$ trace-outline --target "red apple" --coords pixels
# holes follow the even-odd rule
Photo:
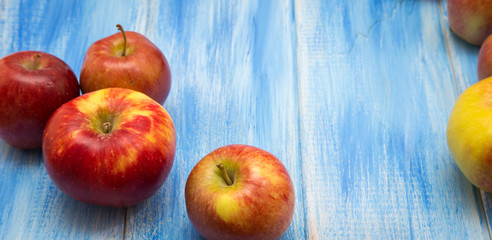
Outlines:
[[[67,64],[58,58],[50,54],[37,51],[21,51],[6,56],[0,60],[0,137],[11,146],[22,149],[26,149],[41,148],[43,133],[46,123],[54,111],[64,103],[80,95],[80,91],[76,77],[73,72]]]
[[[188,178],[185,189],[186,208],[190,221],[200,234],[207,239],[219,239],[223,240],[232,239],[277,239],[281,237],[290,225],[293,216],[295,199],[294,189],[289,174],[283,165],[274,155],[255,147],[244,145],[228,145],[215,150],[203,158],[193,169]]]
[[[485,79],[486,78],[492,76],[492,35],[485,40],[480,49],[478,57],[477,67],[477,71],[479,80]]]
[[[82,95],[68,102],[59,108],[48,121],[43,140],[43,154],[45,167],[54,184],[68,195],[80,201],[92,204],[119,207],[131,206],[151,197],[162,185],[170,172],[173,164],[175,154],[176,138],[173,120],[161,105],[142,93],[128,89],[118,88],[108,88]]]
[[[448,0],[447,4],[449,24],[452,31],[469,43],[476,45],[481,45],[484,40],[492,33],[492,0]]]
[[[96,42],[90,46],[85,56],[80,75],[80,83],[83,94],[89,92],[105,88],[115,87],[132,89],[144,93],[149,96],[160,104],[164,103],[169,93],[171,84],[171,72],[167,60],[160,50],[154,44],[141,34],[129,31],[124,32],[120,25],[116,25],[120,28],[121,32],[102,39]]]

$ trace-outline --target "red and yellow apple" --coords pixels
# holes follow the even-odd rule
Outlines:
[[[57,187],[70,196],[85,203],[109,206],[122,207],[134,205],[150,197],[161,187],[171,170],[175,156],[176,140],[175,128],[171,117],[161,105],[142,93],[128,89],[118,88],[108,88],[81,95],[61,106],[48,121],[43,140],[43,156],[46,169],[50,177]]]
[[[484,40],[492,33],[492,0],[448,0],[447,3],[449,24],[452,31],[469,43],[476,45],[481,45]]]
[[[216,239],[226,240],[231,239],[278,239],[283,235],[289,226],[293,216],[295,200],[294,189],[289,174],[281,162],[273,155],[261,149],[246,145],[228,145],[215,150],[200,160],[190,173],[185,186],[185,196],[187,213],[192,224],[202,236],[209,240]]]
[[[492,76],[476,83],[465,90],[458,98],[454,106],[448,121],[447,130],[447,139],[448,147],[453,158],[457,165],[464,175],[472,184],[485,191],[492,192],[492,92]]]
[[[80,75],[80,84],[82,92],[85,93],[105,88],[115,87],[132,89],[144,93],[162,105],[167,98],[171,85],[171,73],[170,68],[166,59],[162,52],[149,40],[144,36],[136,32],[128,31],[123,31],[121,25],[117,25],[121,32],[99,40],[92,44],[87,51],[84,59]]]
[[[477,69],[478,79],[481,80],[486,78],[492,76],[492,35],[490,35],[483,43],[480,49],[478,57],[477,65]]]
[[[11,146],[22,149],[26,149],[41,148],[43,132],[47,121],[56,109],[66,102],[80,95],[79,86],[75,75],[68,65],[60,59],[50,54],[37,51],[22,51],[11,54],[0,59],[0,137]]]

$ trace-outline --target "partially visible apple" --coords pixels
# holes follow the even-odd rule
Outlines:
[[[492,193],[492,76],[476,83],[465,90],[458,98],[454,106],[448,121],[447,130],[447,139],[448,147],[453,158],[459,168],[470,182],[479,188]]]
[[[162,106],[144,94],[136,91],[120,88],[107,88],[82,95],[61,106],[48,121],[44,135],[43,148],[44,163],[51,180],[66,194],[80,201],[92,204],[119,207],[124,207],[134,205],[150,197],[161,187],[171,170],[175,156],[176,140],[175,128],[172,119]]]
[[[186,208],[190,221],[200,234],[207,239],[219,239],[223,240],[234,239],[277,239],[281,237],[290,225],[293,216],[295,199],[294,189],[289,174],[281,162],[273,155],[261,149],[246,145],[228,145],[215,150],[203,158],[193,169],[188,178],[185,189]]]
[[[122,31],[100,40],[92,44],[87,51],[85,56],[80,75],[80,83],[82,92],[85,93],[105,88],[115,87],[132,89],[144,93],[162,105],[168,96],[171,85],[171,72],[167,60],[160,50],[150,41],[144,36],[138,33],[129,31],[124,31],[120,24],[116,26]]]
[[[469,43],[476,45],[481,45],[484,40],[492,33],[492,0],[448,0],[447,3],[449,24],[452,31]]]
[[[11,54],[0,59],[0,137],[7,143],[14,147],[22,149],[28,149],[41,148],[42,144],[42,136],[46,123],[54,111],[64,103],[80,95],[79,86],[75,75],[68,65],[60,59],[50,54],[37,51],[22,51]]]
[[[484,42],[481,47],[479,52],[477,66],[478,79],[481,80],[486,78],[492,76],[492,35],[490,35]]]

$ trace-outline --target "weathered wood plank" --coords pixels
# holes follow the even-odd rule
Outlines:
[[[290,173],[295,186],[297,198],[294,220],[283,239],[304,239],[304,217],[303,192],[298,135],[298,112],[295,55],[295,36],[293,4],[288,1],[207,1],[189,4],[162,2],[154,2],[149,6],[146,33],[158,43],[168,57],[173,74],[173,84],[169,99],[165,104],[175,123],[178,137],[177,153],[172,171],[161,190],[150,200],[134,208],[129,208],[126,236],[131,239],[152,238],[179,239],[197,239],[198,234],[191,225],[186,214],[184,195],[184,189],[187,178],[193,166],[203,157],[214,149],[224,145],[236,143],[253,145],[264,149],[276,155],[285,165]]]
[[[173,84],[168,101],[164,105],[173,118],[179,136],[174,169],[162,188],[150,200],[129,209],[116,209],[85,205],[70,198],[56,188],[46,174],[40,151],[19,151],[0,141],[0,239],[141,239],[195,239],[199,237],[187,218],[184,202],[184,187],[189,172],[200,159],[215,148],[232,143],[255,145],[273,153],[285,164],[294,181],[297,198],[294,221],[283,239],[358,239],[362,238],[383,239],[481,239],[490,237],[488,224],[492,211],[491,196],[472,187],[455,166],[446,146],[445,129],[449,113],[459,93],[476,81],[476,56],[479,48],[469,46],[448,31],[445,4],[438,1],[371,1],[345,2],[313,0],[303,1],[194,2],[170,1],[0,1],[0,57],[19,50],[39,50],[51,53],[66,61],[78,76],[85,51],[95,41],[116,32],[116,23],[145,35],[167,55],[173,74]]]
[[[0,146],[0,239],[119,239],[123,238],[125,218],[125,209],[116,209],[91,206],[75,201],[56,188],[49,178],[44,168],[41,151],[21,151],[12,148],[1,141]],[[95,1],[0,1],[0,53],[1,57],[11,53],[23,50],[38,50],[50,53],[67,62],[78,76],[86,49],[96,40],[116,32],[116,23],[121,23],[132,28],[132,18],[130,14],[138,14],[132,10],[131,2],[123,3],[112,1],[99,2]]]
[[[448,54],[455,84],[457,95],[461,94],[464,90],[478,81],[477,70],[478,53],[481,47],[471,45],[452,32],[449,26],[447,8],[447,1],[442,1],[440,8],[442,17],[441,21],[443,26],[443,34],[446,41]],[[474,187],[475,195],[483,200],[484,212],[485,210],[489,231],[490,232],[492,217],[492,195]]]
[[[121,238],[123,225],[121,220],[124,213],[122,209],[114,209],[89,206],[78,202],[70,198],[58,191],[49,179],[44,169],[40,151],[19,151],[8,146],[1,142],[0,173],[2,177],[0,205],[0,239],[56,239],[79,238],[99,238],[110,239]]]
[[[298,70],[302,157],[303,163],[313,167],[303,167],[307,213],[307,229],[309,238],[324,239],[338,238],[347,239],[479,239],[490,238],[479,196],[475,197],[473,188],[459,172],[447,150],[445,130],[449,113],[457,96],[457,92],[447,54],[440,21],[439,1],[358,1],[356,5],[351,2],[314,1],[296,1],[296,22],[298,38]]]

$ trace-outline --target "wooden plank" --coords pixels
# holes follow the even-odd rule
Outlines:
[[[0,171],[2,182],[0,192],[0,239],[57,239],[90,238],[110,239],[121,238],[123,226],[122,222],[123,210],[90,206],[78,202],[68,197],[55,188],[45,172],[40,151],[21,151],[14,149],[2,142],[0,148],[1,152],[0,163]]]
[[[21,151],[12,148],[1,141],[0,146],[0,239],[123,239],[125,216],[125,209],[106,208],[86,205],[70,198],[57,189],[49,178],[44,168],[41,151]],[[0,53],[1,57],[14,52],[24,50],[38,50],[50,53],[67,62],[78,76],[85,51],[93,41],[116,32],[116,23],[122,23],[131,28],[131,18],[126,17],[135,8],[118,1],[93,2],[87,1],[80,2],[66,1],[0,1]]]
[[[163,186],[151,200],[128,210],[128,220],[125,237],[132,239],[198,239],[198,234],[189,222],[185,209],[184,188],[188,175],[195,164],[208,153],[221,146],[236,143],[253,145],[264,149],[276,155],[284,164],[290,173],[295,186],[297,199],[294,219],[283,239],[305,239],[303,192],[298,134],[298,112],[295,55],[295,30],[293,3],[288,1],[199,1],[192,4],[183,4],[179,2],[151,2],[146,10],[147,14],[145,33],[154,39],[168,57],[173,75],[173,83],[170,96],[165,105],[175,123],[178,141],[175,162],[170,175]]]
[[[207,153],[220,146],[232,143],[244,143],[258,146],[275,154],[284,162],[294,181],[297,197],[295,218],[284,239],[376,238],[457,239],[489,239],[487,219],[483,214],[480,193],[467,182],[455,166],[447,150],[445,136],[447,117],[458,94],[476,81],[474,71],[478,49],[467,45],[448,32],[445,8],[435,1],[374,2],[361,0],[359,4],[313,0],[296,2],[294,12],[293,2],[226,2],[186,4],[176,1],[75,2],[67,1],[0,1],[0,56],[27,49],[47,51],[65,60],[78,75],[85,51],[93,41],[117,32],[114,25],[119,22],[127,29],[143,33],[164,51],[171,65],[174,81],[169,99],[165,105],[175,122],[178,135],[178,148],[174,167],[164,186],[152,199],[128,210],[105,208],[85,205],[69,198],[54,186],[45,172],[40,151],[18,151],[0,141],[0,239],[143,238],[194,239],[199,237],[187,219],[184,204],[184,185],[191,168]],[[490,218],[492,201],[489,194],[483,194],[483,202]]]
[[[356,5],[348,1],[295,1],[298,50],[298,70],[301,140],[308,239],[481,239],[490,238],[480,199],[474,193],[474,189],[455,166],[447,150],[445,130],[448,116],[458,92],[454,83],[440,23],[439,1],[358,1]]]
[[[478,81],[477,70],[478,53],[481,47],[471,45],[452,32],[449,26],[447,7],[447,1],[442,1],[440,10],[442,15],[441,20],[443,27],[443,32],[447,46],[447,50],[450,60],[450,64],[452,67],[452,71],[458,95],[462,93],[464,90]],[[487,193],[475,187],[474,186],[475,195],[482,199],[482,203],[486,214],[486,219],[488,224],[489,232],[491,231],[492,215],[492,193]]]

